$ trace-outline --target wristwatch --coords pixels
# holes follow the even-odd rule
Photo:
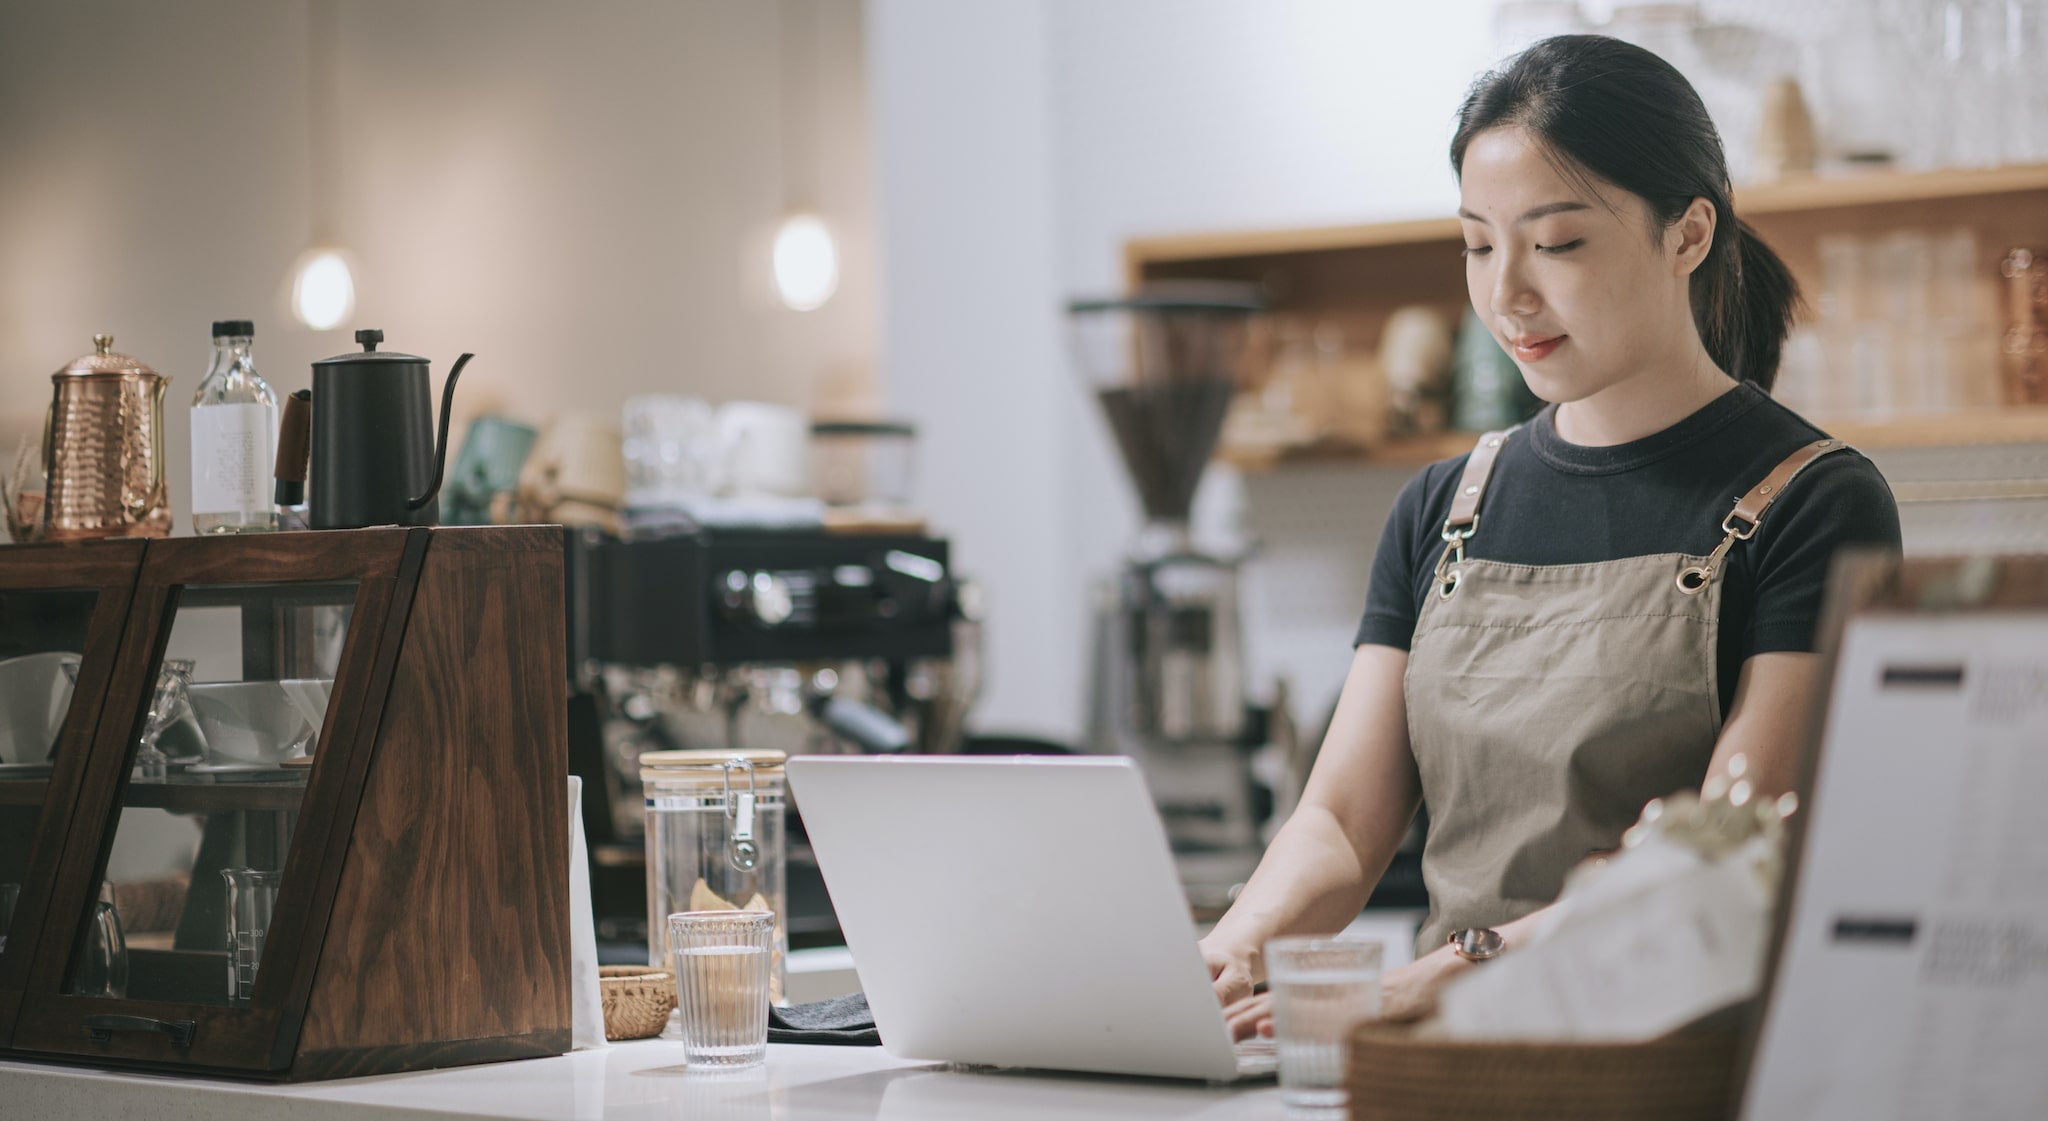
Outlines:
[[[1457,957],[1476,962],[1489,960],[1500,955],[1505,949],[1504,937],[1495,930],[1487,928],[1467,928],[1452,933],[1447,940]]]

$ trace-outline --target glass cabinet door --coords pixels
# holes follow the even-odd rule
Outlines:
[[[153,541],[143,559],[59,876],[17,1021],[13,1048],[128,1061],[248,1070],[276,1069],[288,1056],[277,1048],[297,1031],[285,1010],[303,1005],[325,920],[319,884],[337,864],[361,781],[390,669],[376,665],[398,593],[398,572],[413,530],[396,529]]]
[[[0,1043],[6,1040],[28,975],[79,778],[95,734],[105,684],[115,657],[122,623],[142,555],[141,542],[76,546],[0,546]]]
[[[84,944],[75,950],[64,991],[71,995],[227,1006],[251,1001],[266,942],[358,592],[357,580],[316,583],[192,585],[181,590],[163,650],[150,667],[150,689]]]
[[[98,588],[0,591],[0,955],[6,952],[41,813],[60,748],[75,746],[64,732],[73,718],[75,680],[82,662],[87,631],[99,598]]]

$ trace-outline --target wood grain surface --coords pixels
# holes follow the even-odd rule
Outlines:
[[[523,1040],[519,1047],[567,1047],[569,1024],[566,695],[561,536],[558,528],[437,529],[428,545],[326,938],[290,1076],[296,1078],[478,1061],[507,1056],[474,1040]]]

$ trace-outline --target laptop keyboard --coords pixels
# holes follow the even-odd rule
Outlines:
[[[1278,1067],[1277,1046],[1272,1038],[1255,1036],[1234,1044],[1239,1076],[1257,1076],[1275,1073]]]

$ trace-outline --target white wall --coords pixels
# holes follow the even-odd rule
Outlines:
[[[431,357],[437,377],[463,349],[479,353],[457,393],[458,421],[490,407],[536,421],[568,407],[615,414],[623,396],[653,389],[807,404],[818,391],[868,393],[876,325],[859,0],[777,3],[748,0],[336,0],[335,229],[358,263],[359,307],[352,323],[322,334],[289,323],[284,303],[289,269],[311,235],[307,134],[307,5],[300,0],[7,0],[0,17],[0,461],[42,420],[52,372],[110,330],[118,348],[170,375],[169,457],[178,531],[189,531],[185,405],[205,368],[210,320],[255,318],[258,366],[282,392],[309,384],[311,360],[351,349],[354,327],[382,327],[389,347]],[[816,10],[816,150],[809,179],[841,235],[843,285],[824,309],[798,314],[770,304],[763,239],[783,206],[778,8],[797,20]]]
[[[1485,0],[1452,0],[1424,5],[1313,0],[1251,4],[1219,0],[977,0],[870,0],[868,48],[884,271],[885,384],[893,404],[926,415],[924,499],[954,540],[963,564],[991,587],[990,684],[975,724],[1073,738],[1081,732],[1088,585],[1111,572],[1138,527],[1138,510],[1103,427],[1066,360],[1058,308],[1068,294],[1120,289],[1120,245],[1136,234],[1371,220],[1448,212],[1456,203],[1444,149],[1463,87],[1488,59]],[[1240,527],[1266,543],[1246,574],[1255,687],[1289,674],[1309,718],[1332,697],[1347,664],[1372,549],[1400,473],[1331,471],[1242,482],[1215,468],[1198,499],[1197,521],[1218,536]]]
[[[920,423],[919,500],[953,542],[956,567],[982,580],[988,594],[986,685],[975,725],[1071,737],[1079,718],[1081,585],[1075,564],[1075,525],[1062,484],[1074,426],[1059,333],[1057,252],[1052,240],[1054,152],[1043,9],[1027,0],[869,0],[867,49],[882,255],[884,389],[890,410]]]

